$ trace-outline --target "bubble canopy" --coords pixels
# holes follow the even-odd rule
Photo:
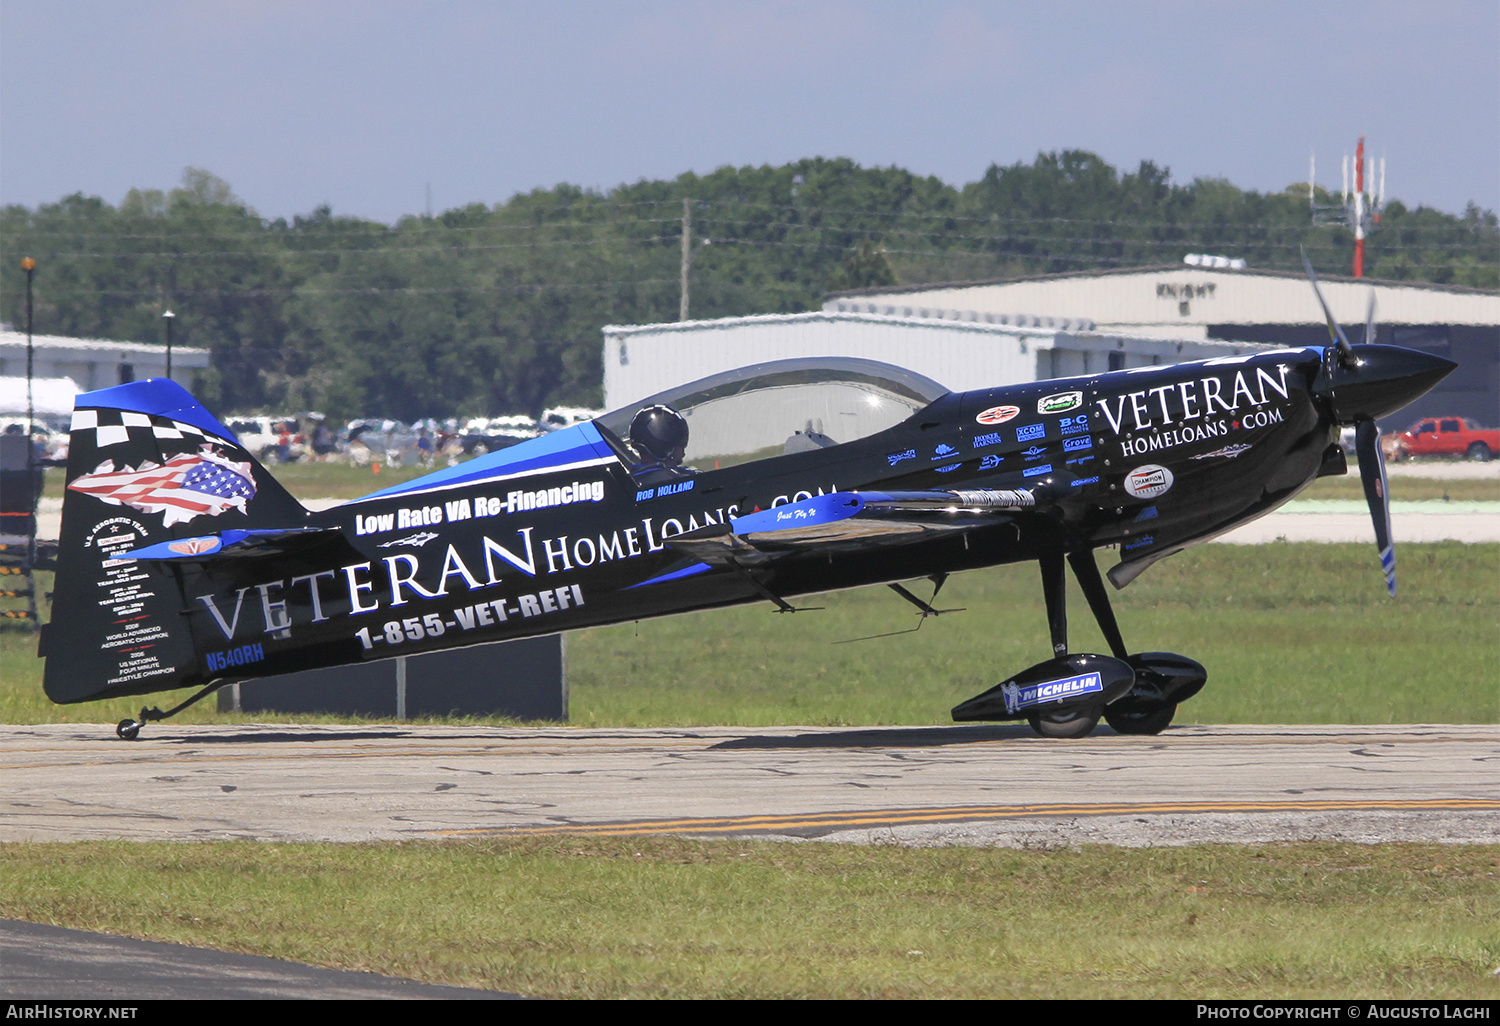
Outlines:
[[[690,430],[682,465],[701,472],[799,451],[805,451],[853,441],[897,425],[950,391],[927,377],[886,363],[855,358],[807,358],[763,363],[719,374],[658,393],[599,418],[596,422],[607,440],[629,458],[634,458],[627,444],[631,422],[637,412],[652,405],[665,405],[681,413]]]

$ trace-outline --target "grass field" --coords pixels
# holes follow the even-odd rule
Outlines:
[[[386,844],[0,844],[0,916],[542,997],[618,997],[1431,998],[1500,998],[1500,846],[1314,844],[1052,851],[556,837]],[[1181,650],[1209,666],[1209,687],[1180,710],[1179,722],[1500,722],[1500,545],[1401,545],[1401,599],[1386,599],[1373,545],[1207,545],[1162,562],[1113,599],[1131,648]],[[907,605],[882,588],[821,596],[824,611],[782,616],[763,605],[578,632],[568,638],[572,722],[584,725],[945,724],[950,706],[1046,655],[1046,624],[1034,565],[959,574],[945,588],[941,605],[967,607],[909,634],[843,645],[836,642],[913,625]],[[135,714],[141,698],[56,707],[42,697],[33,634],[0,629],[0,722],[106,722]],[[303,497],[370,490],[368,470],[281,468]],[[1394,480],[1394,498],[1419,498],[1490,499],[1494,482]],[[1070,592],[1074,650],[1103,646],[1077,590]],[[217,713],[210,701],[181,715],[189,723],[251,720]],[[1306,497],[1357,498],[1357,480],[1318,482],[1356,490]]]
[[[1175,556],[1154,567],[1114,599],[1123,632],[1131,649],[1179,651],[1203,662],[1211,674],[1206,689],[1180,709],[1178,721],[1215,723],[1500,722],[1500,545],[1416,544],[1398,547],[1401,597],[1386,598],[1373,545],[1279,544],[1256,546],[1208,545]],[[782,616],[765,604],[577,632],[567,639],[572,723],[594,726],[947,723],[950,707],[1046,656],[1047,632],[1036,567],[1020,565],[958,575],[944,588],[942,605],[967,607],[965,612],[927,621],[919,632],[840,645],[835,642],[912,627],[916,620],[905,603],[882,587],[830,594],[812,603],[827,609]],[[42,696],[33,634],[14,626],[0,633],[0,722],[114,722],[139,710],[141,698],[55,707]],[[1103,651],[1103,642],[1077,589],[1069,593],[1073,649]],[[184,722],[247,720],[218,713],[210,700],[181,715]],[[164,708],[189,692],[149,696]]]
[[[0,916],[425,980],[559,998],[1499,998],[1500,846],[1306,844],[1148,849],[1089,848],[1049,851],[642,839],[547,839],[366,845],[90,843],[0,845]]]

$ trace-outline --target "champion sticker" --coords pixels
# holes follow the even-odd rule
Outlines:
[[[1160,465],[1145,465],[1131,471],[1125,478],[1124,486],[1127,493],[1136,498],[1153,499],[1167,492],[1174,484],[1174,476],[1170,470]]]
[[[976,421],[981,424],[990,425],[1002,424],[1018,416],[1021,411],[1018,407],[1011,405],[1000,405],[985,410],[976,415]]]

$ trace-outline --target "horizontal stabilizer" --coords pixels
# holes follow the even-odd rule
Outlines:
[[[273,555],[284,555],[341,533],[337,527],[321,528],[257,529],[235,529],[216,534],[171,540],[116,554],[112,557],[117,560],[180,561],[205,561],[213,559],[259,557]]]
[[[970,491],[837,492],[759,511],[666,540],[668,546],[710,564],[752,565],[787,556],[797,556],[844,551],[873,551],[883,547],[927,540],[935,534],[967,531],[1003,522],[1002,515],[1033,510],[1037,499],[1025,490],[976,490]]]

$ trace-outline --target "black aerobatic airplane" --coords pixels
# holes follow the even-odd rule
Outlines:
[[[189,394],[168,380],[142,381],[79,395],[74,415],[52,621],[42,633],[46,694],[61,704],[201,685],[194,697],[165,713],[153,708],[117,727],[125,739],[228,682],[763,600],[787,612],[798,595],[886,583],[928,616],[941,612],[899,583],[928,577],[938,590],[950,572],[1038,560],[1051,635],[1051,656],[953,709],[955,720],[1025,720],[1046,737],[1084,737],[1102,716],[1117,732],[1156,734],[1207,678],[1203,666],[1179,654],[1127,651],[1092,552],[1117,546],[1110,582],[1122,588],[1155,561],[1272,511],[1320,476],[1347,473],[1338,428],[1351,424],[1389,588],[1395,583],[1385,479],[1375,421],[1424,394],[1456,365],[1428,354],[1385,345],[1350,345],[1330,315],[1331,344],[955,393],[910,371],[861,359],[802,359],[763,364],[693,382],[601,417],[319,512],[307,511]],[[1068,653],[1064,562],[1075,573],[1112,654]]]

